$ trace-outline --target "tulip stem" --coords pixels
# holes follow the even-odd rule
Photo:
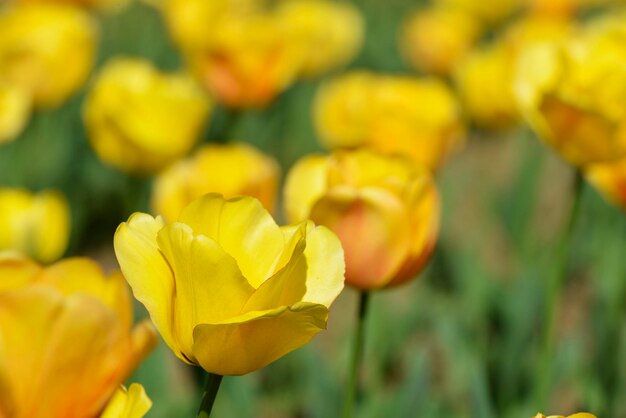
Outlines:
[[[349,380],[346,393],[343,418],[353,418],[356,401],[358,395],[359,381],[359,373],[363,355],[364,339],[365,319],[367,312],[369,298],[369,294],[366,290],[359,293],[358,320],[354,341],[350,370],[349,371]]]
[[[579,217],[583,191],[584,179],[581,171],[577,169],[575,175],[572,186],[572,201],[570,210],[559,240],[551,272],[548,278],[547,289],[546,308],[541,339],[539,365],[537,372],[537,382],[535,395],[536,405],[539,409],[546,409],[550,406],[546,404],[552,380],[552,364],[554,359],[555,343],[555,331],[562,300],[562,291],[567,279],[567,270],[569,257],[571,250],[574,229]]]
[[[198,418],[209,418],[211,414],[212,408],[220,386],[223,376],[211,373],[207,373],[207,377],[205,385],[201,403],[198,414]]]

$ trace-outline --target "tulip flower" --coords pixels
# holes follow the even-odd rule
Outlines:
[[[544,415],[540,413],[539,413],[533,418],[597,418],[593,415],[588,413],[578,413],[570,415],[567,417],[561,415],[559,416],[552,415],[547,417]]]
[[[354,148],[365,145],[385,154],[403,154],[433,170],[437,168],[449,154],[463,143],[464,131],[459,105],[449,88],[440,80],[383,75],[362,71],[356,71],[337,77],[325,85],[318,91],[314,106],[315,125],[323,144],[330,149]]]
[[[118,58],[111,61],[102,69],[90,91],[84,105],[83,116],[90,142],[97,155],[105,162],[127,172],[136,173],[149,173],[160,170],[188,153],[198,138],[208,118],[211,107],[209,100],[191,78],[182,74],[163,74],[145,60]]]
[[[622,159],[615,162],[600,164],[593,164],[586,166],[584,170],[586,179],[602,194],[607,201],[626,211],[626,159]]]
[[[261,368],[306,343],[326,326],[329,306],[343,288],[344,274],[343,252],[336,236],[325,227],[316,227],[310,222],[279,228],[258,200],[250,197],[239,197],[228,200],[217,194],[208,194],[187,205],[176,222],[170,223],[143,213],[136,213],[118,227],[114,239],[115,251],[122,270],[136,297],[145,306],[162,337],[178,358],[189,364],[198,365],[208,372],[217,375],[242,375]]]
[[[31,107],[31,100],[29,96],[24,90],[17,86],[9,83],[0,82],[0,144],[14,140],[20,134],[27,123],[30,115]]]
[[[36,107],[54,107],[59,105],[79,89],[85,81],[92,67],[96,50],[97,26],[90,16],[81,10],[67,5],[43,4],[35,4],[4,8],[0,13],[0,79],[20,87],[31,96]]]
[[[287,28],[287,35],[291,42],[298,44],[300,49],[304,52],[303,61],[301,65],[300,74],[305,77],[314,77],[346,64],[354,57],[359,50],[364,40],[364,21],[358,10],[350,3],[331,0],[293,0],[280,3],[277,11],[279,18]]]
[[[46,263],[58,259],[65,252],[68,242],[70,230],[70,217],[68,204],[65,199],[60,193],[52,191],[46,191],[34,194],[22,189],[0,188],[0,250],[10,249],[20,251]]]
[[[100,418],[142,418],[148,412],[152,405],[151,401],[146,394],[143,386],[136,384],[132,384],[127,391],[124,387],[117,390],[117,391],[105,409]]]
[[[0,381],[3,389],[0,393],[0,416],[15,418],[91,418],[100,413],[115,391],[156,343],[156,335],[149,322],[143,322],[132,329],[132,307],[125,281],[119,273],[106,278],[97,264],[87,259],[76,258],[62,261],[47,268],[39,267],[29,260],[7,253],[0,255],[0,275],[3,279],[13,272],[26,280],[0,292]]]
[[[288,175],[285,188],[285,208],[289,221],[294,222],[309,218],[318,224],[326,226],[338,235],[345,251],[346,267],[346,283],[359,289],[370,290],[401,284],[414,277],[425,265],[433,251],[438,235],[440,212],[438,192],[431,176],[427,171],[400,157],[386,157],[367,150],[359,150],[348,152],[337,152],[329,156],[314,155],[303,158],[292,169]]]
[[[521,108],[527,120],[541,138],[557,150],[564,159],[577,166],[614,161],[626,156],[626,107],[622,106],[626,98],[626,73],[614,69],[626,66],[625,28],[621,19],[598,21],[567,41],[536,45],[522,53],[518,67],[515,92]]]
[[[279,173],[278,163],[271,157],[248,145],[240,143],[225,145],[207,145],[202,147],[189,159],[180,161],[160,174],[155,180],[152,198],[152,207],[154,211],[169,220],[176,220],[184,208],[192,201],[209,192],[219,193],[229,198],[241,195],[248,195],[259,199],[265,208],[271,212],[274,210]]]
[[[453,8],[432,6],[425,9],[418,10],[409,15],[403,26],[400,37],[400,46],[406,60],[415,68],[424,71],[444,75],[450,74],[457,64],[471,49],[481,35],[482,30],[480,22],[472,15]]]

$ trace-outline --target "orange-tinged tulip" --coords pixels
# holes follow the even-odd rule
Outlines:
[[[364,71],[356,71],[345,74],[330,81],[318,91],[314,106],[315,126],[324,145],[331,149],[352,148],[366,146],[387,154],[402,154],[434,170],[440,165],[451,152],[459,147],[464,141],[464,130],[459,106],[451,90],[442,82],[436,79],[381,75]]]
[[[303,52],[300,74],[305,77],[314,77],[346,64],[354,57],[361,47],[364,37],[364,21],[359,11],[351,3],[332,0],[288,0],[280,3],[276,12],[283,23],[287,28],[287,34],[291,42],[297,43]]]
[[[604,197],[608,201],[625,210],[626,210],[626,159],[622,159],[615,162],[600,164],[592,164],[585,167],[584,172],[587,179]]]
[[[70,217],[69,208],[64,196],[55,191],[45,191],[35,194],[23,189],[0,188],[0,250],[10,249],[20,251],[46,263],[58,259],[65,251],[68,243],[70,231]]]
[[[401,31],[400,44],[404,56],[409,63],[417,69],[444,75],[449,74],[463,57],[467,54],[478,40],[482,31],[480,22],[473,16],[460,10],[452,8],[431,6],[425,9],[418,10],[410,15],[405,22]]]
[[[96,24],[88,14],[80,9],[65,5],[49,4],[34,4],[4,8],[0,13],[0,79],[18,86],[31,95],[36,106],[43,107],[53,107],[59,105],[80,88],[86,79],[92,67],[95,56],[98,33]]]
[[[429,173],[407,160],[397,157],[386,157],[367,150],[358,150],[349,152],[341,151],[328,156],[315,155],[303,158],[290,170],[285,188],[285,207],[288,218],[293,222],[309,218],[318,224],[327,226],[340,237],[344,250],[346,261],[346,283],[360,289],[368,290],[401,284],[413,277],[423,268],[433,251],[439,231],[440,205],[437,189]]]
[[[180,359],[190,364],[199,365],[208,372],[221,375],[242,375],[261,368],[306,343],[326,326],[329,306],[343,288],[345,266],[340,242],[333,233],[308,221],[293,226],[279,227],[257,199],[249,197],[240,197],[228,200],[217,194],[208,194],[194,201],[184,209],[177,222],[166,223],[159,217],[138,213],[119,226],[114,239],[115,251],[123,272],[137,299],[143,303],[164,340]]]
[[[151,401],[146,394],[143,386],[136,384],[132,384],[127,391],[124,387],[117,390],[117,391],[107,406],[100,418],[142,418],[148,412],[152,405]]]
[[[14,140],[20,134],[27,123],[31,112],[31,99],[27,92],[18,86],[8,83],[0,81],[0,144]]]
[[[0,257],[0,278],[4,279],[12,274],[19,274],[24,280],[0,291],[0,408],[0,418],[92,418],[98,416],[119,385],[147,354],[156,342],[156,335],[149,322],[143,322],[131,330],[132,308],[128,291],[120,273],[107,278],[92,260],[78,258],[65,260],[46,268],[36,266],[33,262],[10,253],[2,253]]]
[[[279,178],[279,167],[275,159],[246,144],[240,143],[234,143],[227,145],[206,145],[201,148],[190,158],[177,163],[160,174],[155,180],[152,196],[152,207],[154,211],[169,220],[175,220],[190,202],[210,192],[220,193],[227,198],[243,195],[248,195],[259,199],[265,208],[273,213]]]
[[[103,161],[125,171],[135,173],[151,173],[162,169],[188,153],[198,138],[210,114],[211,106],[209,100],[198,85],[188,76],[183,74],[163,74],[144,60],[118,58],[107,63],[98,76],[84,104],[83,117],[90,142],[95,151]]]
[[[540,413],[539,413],[533,418],[596,418],[595,416],[589,413],[578,413],[570,415],[566,417],[561,415],[557,416],[554,415],[546,417],[546,416]]]
[[[626,73],[615,68],[626,68],[626,27],[622,14],[617,14],[615,18],[597,21],[575,36],[566,41],[533,46],[522,53],[518,67],[515,92],[526,118],[538,135],[552,146],[567,160],[574,165],[583,166],[588,164],[614,161],[626,156],[626,107],[622,106],[626,98]]]

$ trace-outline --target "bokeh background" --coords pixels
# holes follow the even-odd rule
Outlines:
[[[529,417],[538,412],[588,410],[603,418],[626,418],[626,329],[624,319],[626,296],[626,219],[621,211],[605,202],[595,190],[585,185],[579,220],[574,228],[573,249],[567,262],[567,279],[557,317],[555,356],[546,364],[540,362],[538,350],[547,298],[546,282],[557,254],[559,236],[571,204],[572,169],[522,125],[493,133],[470,128],[466,146],[449,159],[436,178],[443,197],[443,229],[434,258],[419,279],[404,286],[374,293],[368,319],[359,417],[453,417],[498,418]],[[0,146],[0,185],[38,190],[56,188],[66,195],[71,205],[72,233],[68,255],[91,255],[113,270],[117,268],[111,242],[116,226],[135,211],[149,211],[150,180],[126,175],[100,162],[87,142],[80,109],[90,82],[66,104],[56,109],[36,112],[24,132],[15,141]],[[300,349],[264,369],[246,376],[225,379],[215,406],[214,417],[291,417],[332,418],[340,415],[356,312],[356,292],[348,288],[333,307],[328,330]],[[297,82],[267,108],[234,113],[218,106],[199,143],[237,140],[251,143],[279,160],[283,176],[300,156],[321,150],[311,120],[311,101],[322,79]],[[135,1],[120,12],[98,15],[102,28],[96,68],[114,56],[145,57],[164,70],[180,69],[183,61],[168,36],[157,9]],[[174,358],[162,343],[129,381],[140,381],[155,404],[148,417],[157,418],[194,416],[201,387],[198,373]],[[362,68],[389,73],[417,74],[402,58],[398,46],[398,30],[405,15],[424,2],[403,0],[355,0],[367,22],[365,46],[348,68]],[[548,405],[536,405],[533,395],[538,375],[545,366],[553,371]],[[138,305],[138,317],[147,316]]]

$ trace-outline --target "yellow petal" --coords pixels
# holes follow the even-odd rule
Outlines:
[[[0,251],[0,293],[12,289],[18,288],[32,282],[41,269],[39,265],[32,260],[14,251]]]
[[[315,204],[311,213],[311,219],[318,224],[326,226],[339,236],[344,250],[346,263],[346,283],[361,289],[372,289],[384,286],[391,280],[408,254],[410,242],[410,234],[407,226],[408,214],[402,201],[392,193],[384,189],[376,188],[363,188],[357,190],[346,186],[342,187],[336,186]]]
[[[152,402],[146,393],[142,385],[133,383],[127,391],[124,387],[118,389],[100,418],[142,418],[149,411],[152,406]]]
[[[237,315],[254,290],[242,275],[234,259],[230,256],[212,239],[202,235],[194,236],[190,227],[181,223],[173,223],[163,228],[158,234],[158,244],[174,275],[176,292],[173,306],[174,338],[183,353],[191,362],[195,363],[192,350],[193,340],[192,331],[197,324],[219,322]]]
[[[248,197],[238,197],[228,200],[224,200],[221,195],[210,193],[186,206],[178,220],[190,226],[196,235],[201,234],[207,236],[216,242],[231,256],[236,260],[240,270],[251,285],[256,288],[273,274],[285,246],[283,234],[271,216],[258,200]]]
[[[173,325],[172,318],[174,298],[174,279],[169,265],[162,255],[157,244],[157,234],[164,224],[160,218],[154,218],[148,215],[138,213],[131,216],[127,222],[120,225],[115,233],[114,240],[115,253],[124,276],[130,285],[134,295],[146,308],[151,318],[165,342],[179,358],[184,359],[182,354],[173,337]]]
[[[285,189],[284,193],[285,197],[285,209],[287,218],[293,223],[305,220],[309,217],[310,211],[315,201],[321,197],[327,188],[328,178],[329,158],[321,155],[313,155],[304,158],[297,162],[290,171],[286,181]]]
[[[328,312],[326,306],[307,303],[300,303],[290,307],[282,307],[271,310],[248,313],[221,323],[198,325],[194,330],[194,354],[203,368],[210,372],[222,375],[242,375],[263,367],[308,342],[320,331],[325,328]]]

